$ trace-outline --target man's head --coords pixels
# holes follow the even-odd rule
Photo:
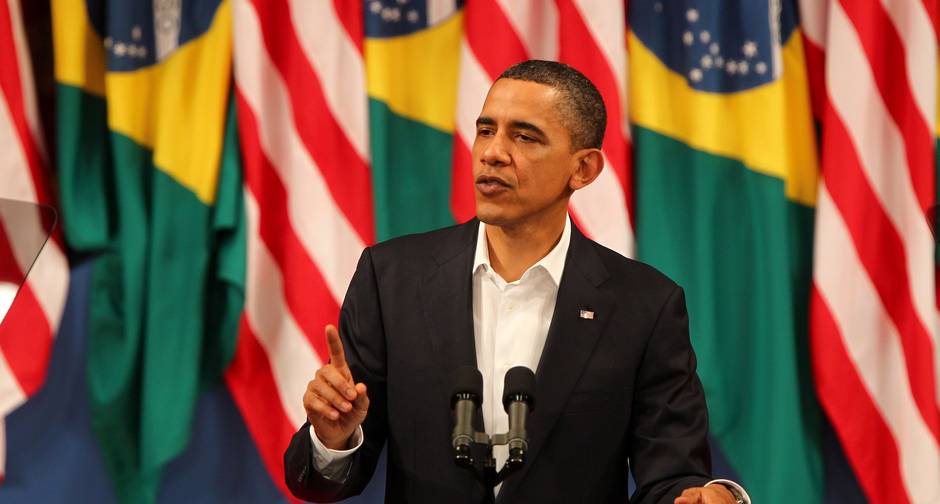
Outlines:
[[[606,109],[601,94],[590,80],[577,70],[563,63],[540,60],[529,60],[514,65],[503,72],[497,79],[510,79],[543,84],[560,92],[562,98],[556,105],[556,110],[569,132],[574,148],[601,148],[606,126]]]
[[[593,84],[577,70],[561,63],[533,60],[517,64],[503,72],[490,89],[477,123],[476,136],[472,149],[477,215],[484,222],[501,226],[513,226],[542,216],[565,213],[568,199],[573,192],[591,183],[603,168],[603,157],[600,151],[606,124],[606,113],[602,97]]]

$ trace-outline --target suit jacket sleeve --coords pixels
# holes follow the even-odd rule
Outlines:
[[[707,411],[703,389],[696,373],[696,360],[689,338],[687,313],[682,289],[676,286],[667,298],[661,310],[646,348],[638,374],[630,433],[630,463],[637,486],[632,502],[645,504],[656,503],[670,504],[686,488],[704,485],[711,478],[710,455],[707,439],[708,425]]]
[[[286,485],[297,498],[320,502],[334,502],[361,493],[372,477],[387,435],[386,406],[386,355],[385,336],[376,276],[371,255],[371,249],[366,249],[361,256],[341,309],[339,329],[347,361],[355,380],[366,384],[370,401],[368,414],[362,425],[364,440],[359,450],[353,455],[348,475],[342,483],[329,480],[316,472],[313,462],[313,449],[308,429],[309,425],[305,423],[293,437],[284,456]]]

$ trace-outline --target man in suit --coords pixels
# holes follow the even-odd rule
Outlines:
[[[309,421],[295,434],[285,455],[285,482],[297,498],[333,502],[359,493],[370,480],[383,445],[388,444],[387,502],[479,503],[486,492],[470,472],[455,466],[451,441],[451,376],[460,365],[478,366],[484,377],[483,406],[475,424],[489,433],[506,432],[507,417],[500,404],[504,373],[515,364],[537,369],[536,407],[529,420],[529,453],[525,466],[498,488],[497,502],[627,502],[627,473],[631,469],[637,485],[634,503],[727,504],[749,501],[740,486],[725,480],[711,481],[706,406],[688,334],[688,322],[682,289],[654,269],[623,257],[584,237],[566,215],[570,195],[594,181],[604,166],[600,149],[607,119],[602,98],[591,82],[573,68],[556,62],[528,61],[509,68],[491,87],[479,119],[472,154],[478,220],[432,232],[393,240],[365,249],[342,306],[339,334],[332,325],[325,329],[332,362],[319,369],[303,398]],[[499,465],[506,459],[505,446],[493,450]]]

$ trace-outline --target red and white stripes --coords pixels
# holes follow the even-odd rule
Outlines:
[[[291,435],[306,420],[301,400],[307,384],[326,357],[324,325],[337,322],[340,305],[362,249],[374,240],[371,178],[369,166],[367,104],[363,58],[361,2],[311,2],[304,0],[234,0],[236,97],[245,176],[248,269],[246,301],[235,358],[225,377],[272,478],[284,489],[281,458]]]
[[[5,454],[2,418],[36,392],[44,381],[52,344],[64,306],[68,283],[68,265],[63,250],[61,235],[57,232],[34,263],[35,246],[40,243],[51,222],[36,206],[0,204],[0,283],[5,279],[15,283],[28,271],[27,281],[20,290],[7,315],[0,324],[0,477],[2,477]],[[17,0],[0,0],[0,124],[0,194],[0,198],[53,205],[46,174],[46,167],[34,92],[31,66]]]
[[[818,199],[811,315],[812,354],[818,394],[862,486],[871,502],[940,502],[940,349],[933,239],[925,212],[936,201],[934,151],[936,125],[937,63],[936,11],[927,0],[832,0],[824,4],[803,0],[801,4],[810,70],[817,72],[814,104],[823,129],[821,182]]]
[[[465,35],[462,41],[453,170],[452,209],[457,220],[462,221],[474,216],[471,148],[475,135],[475,122],[489,87],[501,72],[513,64],[530,58],[562,61],[575,67],[595,83],[604,98],[609,114],[603,149],[607,167],[593,184],[575,194],[571,202],[571,214],[583,231],[599,242],[625,255],[632,254],[634,237],[630,218],[632,205],[632,181],[630,163],[630,144],[626,96],[627,64],[624,3],[595,0],[564,0],[532,2],[517,2],[509,0],[477,0],[467,3],[465,10]]]

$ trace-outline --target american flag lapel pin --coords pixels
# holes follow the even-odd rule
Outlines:
[[[581,309],[579,315],[581,319],[592,320],[594,319],[594,312],[589,310]]]

